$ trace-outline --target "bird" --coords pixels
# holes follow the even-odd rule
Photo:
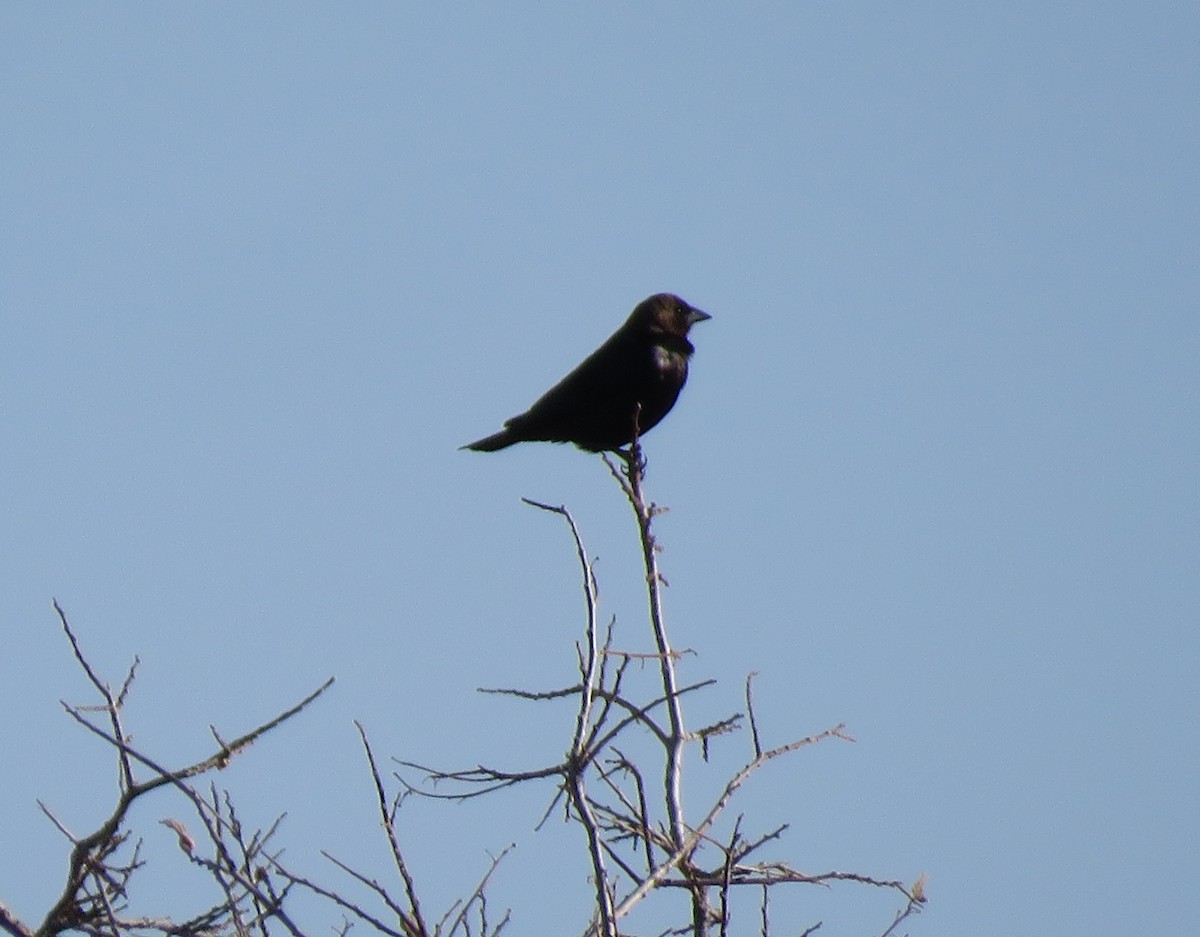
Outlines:
[[[506,421],[502,430],[460,448],[489,453],[525,441],[569,442],[588,452],[614,451],[633,442],[635,434],[639,437],[658,424],[674,405],[688,377],[688,362],[695,349],[687,337],[691,327],[712,317],[671,293],[658,293],[639,303],[624,324],[585,360],[534,403],[527,411]]]

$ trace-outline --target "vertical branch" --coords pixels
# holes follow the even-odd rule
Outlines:
[[[646,501],[642,488],[646,464],[638,439],[638,426],[641,408],[639,404],[635,412],[632,440],[628,449],[617,453],[626,464],[620,474],[606,458],[609,469],[621,485],[635,513],[642,549],[648,592],[650,620],[657,648],[664,696],[668,714],[669,730],[665,744],[664,793],[670,843],[679,857],[679,867],[686,872],[696,845],[686,846],[689,836],[682,805],[682,777],[684,746],[687,738],[675,669],[675,655],[668,639],[662,607],[661,586],[665,581],[658,570],[656,556],[658,549],[652,529],[653,518],[664,510]],[[698,885],[692,888],[692,928],[697,937],[705,933],[711,915],[704,886]]]
[[[590,727],[601,657],[597,624],[597,599],[595,578],[580,533],[571,515],[564,506],[554,506],[523,498],[524,503],[563,516],[571,529],[583,575],[584,592],[587,608],[587,653],[583,668],[583,683],[575,732],[564,778],[572,804],[586,833],[596,895],[596,906],[599,917],[598,932],[603,937],[617,937],[612,891],[606,868],[600,827],[587,794],[584,774],[593,754],[589,750]]]
[[[586,831],[596,893],[596,905],[599,918],[597,933],[603,937],[618,937],[612,891],[609,886],[599,825],[587,797],[583,774],[583,763],[575,759],[568,776],[571,800]]]
[[[597,677],[601,658],[597,625],[598,609],[596,582],[579,530],[570,513],[564,506],[553,506],[522,497],[523,502],[531,506],[563,516],[572,532],[583,577],[583,587],[587,610],[586,632],[588,648],[583,677],[584,689],[572,749],[576,756],[582,756],[585,751],[597,683]]]
[[[135,675],[139,661],[136,657],[118,696],[114,696],[111,689],[95,672],[85,657],[78,640],[69,623],[65,612],[55,598],[52,604],[71,646],[75,657],[92,684],[104,700],[104,707],[109,717],[114,737],[123,740],[125,736],[121,723],[121,709]],[[127,792],[135,786],[130,760],[127,752],[118,749],[118,758],[121,792]]]
[[[681,786],[683,751],[686,734],[675,669],[675,656],[668,639],[662,608],[661,586],[664,581],[658,569],[656,557],[658,550],[652,530],[652,520],[661,510],[645,501],[642,486],[646,464],[636,437],[628,451],[619,452],[626,466],[619,475],[609,462],[609,467],[622,486],[634,510],[640,536],[648,590],[650,620],[657,648],[670,729],[667,744],[667,761],[664,776],[665,799],[672,845],[677,849],[685,842],[686,826],[683,816]]]
[[[422,915],[414,880],[404,858],[397,838],[394,813],[389,807],[389,803],[378,768],[363,725],[355,719],[355,725],[359,733],[366,755],[375,790],[382,826],[386,834],[394,863],[403,881],[409,904],[408,913],[396,910],[407,933],[423,935],[429,933]]]

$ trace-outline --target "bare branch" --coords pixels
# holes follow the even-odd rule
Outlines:
[[[581,765],[575,764],[569,771],[566,780],[576,815],[586,834],[589,858],[592,866],[592,880],[596,894],[596,908],[599,919],[599,933],[605,937],[617,937],[613,905],[613,897],[604,860],[604,850],[602,846],[602,836],[586,793],[583,771]]]
[[[657,567],[657,544],[651,529],[653,517],[659,512],[654,504],[646,504],[642,492],[645,464],[636,434],[637,420],[635,416],[634,437],[628,451],[620,454],[625,464],[620,473],[605,455],[605,462],[622,487],[634,511],[638,526],[646,575],[651,626],[659,655],[664,697],[667,702],[670,726],[667,762],[664,771],[664,787],[666,806],[673,841],[677,847],[684,841],[685,827],[681,795],[683,753],[686,733],[673,662],[674,658],[666,631],[661,598],[661,585],[664,581]]]
[[[488,884],[496,869],[506,856],[515,848],[515,844],[510,844],[493,858],[489,867],[480,880],[471,894],[462,905],[461,912],[454,921],[448,934],[455,934],[463,923],[471,905],[476,902],[482,901]],[[496,933],[507,922],[508,914],[498,926]]]
[[[382,822],[396,867],[404,883],[411,914],[411,926],[414,933],[424,934],[426,929],[421,912],[414,881],[401,852],[389,810],[389,804],[365,730],[360,722],[355,721],[368,761],[371,775],[375,788]],[[403,912],[398,912],[402,920],[406,919]]]
[[[283,903],[294,888],[331,903],[342,922],[333,932],[344,937],[358,924],[386,937],[496,937],[507,927],[512,912],[493,917],[486,889],[510,846],[496,856],[472,892],[453,902],[432,928],[426,920],[413,871],[401,848],[397,820],[401,803],[414,793],[431,799],[466,800],[526,782],[552,780],[555,790],[537,829],[561,806],[565,819],[582,827],[593,892],[586,936],[619,937],[621,921],[656,890],[674,888],[691,910],[661,933],[694,937],[729,937],[742,888],[760,889],[759,928],[770,937],[770,889],[793,884],[829,888],[840,882],[896,891],[905,901],[878,937],[896,937],[899,924],[920,911],[926,899],[923,875],[912,886],[851,871],[804,872],[782,861],[758,861],[766,844],[779,842],[787,824],[747,838],[741,814],[729,826],[726,812],[749,777],[774,759],[829,738],[853,741],[842,725],[772,748],[765,748],[753,697],[754,671],[744,679],[745,710],[689,732],[682,705],[693,691],[713,685],[712,679],[681,687],[676,665],[686,652],[675,649],[667,636],[654,519],[666,510],[647,500],[643,487],[646,463],[635,429],[631,445],[604,461],[634,511],[643,560],[652,649],[647,653],[614,649],[615,616],[600,627],[596,574],[577,525],[568,509],[524,498],[525,504],[563,517],[571,533],[582,583],[586,620],[583,639],[573,643],[579,682],[558,689],[487,688],[479,692],[533,701],[571,700],[577,710],[559,762],[530,770],[503,770],[482,765],[450,772],[395,758],[398,766],[424,774],[416,787],[395,772],[396,792],[390,795],[363,724],[356,722],[393,866],[404,891],[323,852],[326,860],[368,892],[363,903],[284,867],[271,843],[283,815],[263,831],[246,828],[229,792],[196,790],[191,779],[223,767],[260,737],[304,709],[334,683],[330,680],[291,709],[230,742],[210,725],[216,751],[206,759],[174,771],[134,747],[122,724],[122,711],[141,662],[135,657],[117,693],[92,668],[59,603],[53,604],[76,659],[101,699],[100,706],[62,706],[75,721],[114,747],[119,770],[119,797],[110,817],[92,834],[79,838],[43,803],[38,806],[71,844],[66,888],[38,930],[25,925],[0,903],[0,937],[56,937],[70,930],[91,937],[266,937],[284,930],[293,937],[312,932],[291,918]],[[134,800],[168,784],[190,801],[196,819],[163,818],[189,863],[207,874],[222,896],[217,904],[183,922],[153,917],[126,918],[131,877],[142,864],[141,842],[122,829]],[[725,778],[698,822],[686,820],[682,791],[686,744],[696,741],[707,764],[711,739],[740,729],[748,721],[753,758]],[[800,935],[807,937],[823,925],[818,921]]]
[[[0,903],[0,928],[12,937],[34,937],[34,932],[10,911],[7,907]]]
[[[757,672],[751,672],[746,676],[745,687],[745,698],[748,718],[750,725],[754,754],[756,758],[762,755],[762,750],[753,703],[752,690],[753,679],[757,676]]]
[[[300,712],[334,683],[332,679],[297,705],[245,735],[206,760],[173,772],[130,745],[121,724],[120,710],[133,683],[138,661],[132,665],[119,692],[114,695],[90,664],[60,604],[53,604],[77,662],[102,698],[109,721],[111,730],[105,730],[83,715],[84,708],[62,703],[69,716],[117,749],[120,772],[120,787],[117,802],[108,818],[92,833],[82,838],[74,837],[44,804],[43,811],[72,842],[67,875],[62,892],[34,934],[45,937],[73,929],[119,934],[127,928],[113,899],[124,900],[130,875],[140,866],[140,846],[135,846],[132,861],[115,865],[112,857],[128,837],[119,830],[136,799],[166,784],[172,784],[192,802],[219,856],[216,862],[195,855],[195,842],[177,820],[169,823],[193,862],[206,868],[226,894],[225,912],[237,921],[241,899],[247,895],[258,909],[257,920],[268,914],[281,922],[290,932],[298,932],[280,906],[260,890],[250,871],[252,861],[269,836],[257,838],[252,845],[245,842],[231,803],[226,798],[226,819],[214,788],[212,804],[207,803],[184,781],[191,777],[225,766],[231,757],[265,733]],[[241,851],[241,864],[233,859],[223,841],[223,831],[229,831]],[[134,779],[133,764],[149,768],[153,776],[140,783]]]
[[[62,628],[70,643],[76,660],[105,702],[105,709],[109,716],[114,737],[124,740],[124,735],[120,718],[120,707],[137,665],[136,658],[118,698],[114,697],[109,686],[99,678],[84,655],[77,638],[70,626],[65,612],[55,598],[53,606],[59,618]],[[119,753],[119,764],[122,788],[127,789],[133,786],[132,770],[128,759],[124,753]]]
[[[273,865],[286,879],[330,901],[389,937],[415,937],[420,933],[406,929],[398,930],[393,929],[358,905],[341,896],[336,892],[319,885],[312,881],[288,870],[277,862]],[[329,860],[355,878],[362,880],[359,874],[350,869],[327,853],[323,853]],[[364,881],[367,886],[378,893],[382,891],[381,887],[370,881]],[[390,907],[392,903],[385,898]]]
[[[573,750],[577,756],[582,755],[590,721],[600,657],[600,651],[597,627],[597,596],[595,576],[579,531],[574,519],[564,506],[552,506],[523,497],[522,502],[548,512],[559,514],[566,520],[573,537],[582,574],[586,613],[586,634],[588,651],[584,668],[584,678],[573,744]]]

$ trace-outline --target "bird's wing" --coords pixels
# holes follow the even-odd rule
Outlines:
[[[611,407],[614,402],[629,394],[629,388],[636,385],[639,374],[648,364],[648,350],[615,334],[536,401],[523,416],[552,420],[590,412],[599,407]]]

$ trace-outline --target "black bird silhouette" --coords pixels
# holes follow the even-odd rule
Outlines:
[[[688,377],[688,361],[695,348],[686,338],[692,325],[712,317],[676,296],[662,292],[646,299],[635,308],[626,322],[603,344],[524,413],[507,420],[502,431],[461,447],[478,451],[495,451],[522,441],[570,442],[587,451],[615,450],[633,441],[635,413],[639,436],[650,430],[670,411]]]

